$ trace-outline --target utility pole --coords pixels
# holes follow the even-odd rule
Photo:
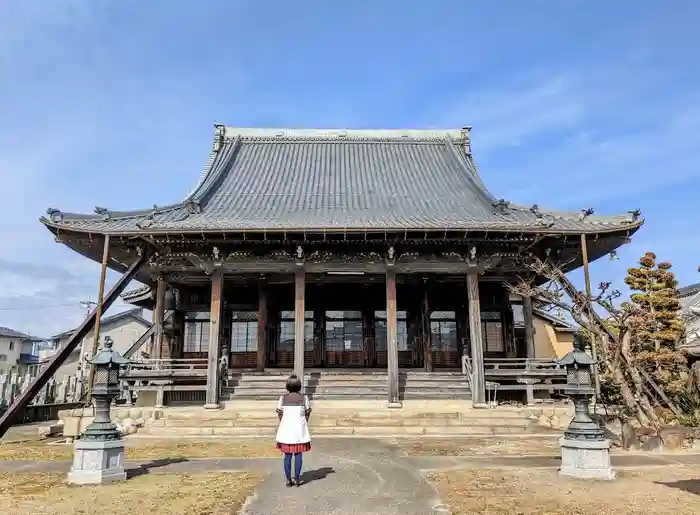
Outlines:
[[[84,378],[86,376],[85,372],[86,368],[86,361],[85,363],[84,358],[86,351],[86,337],[81,342],[79,359],[78,363],[80,375]],[[80,301],[81,306],[86,309],[86,320],[90,315],[90,314],[97,303],[88,299],[87,301]]]

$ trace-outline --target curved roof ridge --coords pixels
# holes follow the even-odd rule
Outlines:
[[[374,139],[397,140],[407,139],[412,140],[434,140],[448,138],[458,141],[462,138],[462,129],[304,129],[282,128],[242,128],[227,126],[223,128],[224,138],[229,139],[240,137],[245,139],[254,138],[268,139],[334,139],[339,140],[346,139]]]
[[[465,178],[476,186],[476,191],[482,194],[486,209],[492,209],[496,199],[490,192],[476,170],[472,163],[470,164],[467,158],[468,154],[460,152],[453,141],[449,139],[446,140],[446,144],[450,150],[450,154],[458,166],[465,173]]]
[[[644,219],[640,215],[636,215],[634,211],[630,211],[625,214],[602,215],[588,214],[584,215],[585,208],[578,211],[564,211],[546,208],[537,204],[529,206],[520,203],[508,202],[509,208],[515,210],[534,213],[538,212],[542,214],[566,220],[583,220],[587,219],[600,220],[608,220],[631,224],[642,223]]]
[[[215,132],[212,144],[212,149],[198,180],[195,185],[186,196],[183,202],[191,200],[194,195],[200,188],[206,180],[212,169],[217,156],[218,155],[225,138],[225,126],[219,124],[215,124]]]

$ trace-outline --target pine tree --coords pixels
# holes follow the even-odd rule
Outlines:
[[[675,276],[670,270],[672,266],[669,262],[657,262],[656,255],[648,251],[639,261],[639,266],[628,270],[625,282],[633,292],[627,307],[631,311],[627,323],[630,333],[630,349],[635,365],[646,372],[663,390],[669,396],[676,397],[685,390],[687,378],[687,362],[683,354],[677,350],[677,344],[683,334],[683,324],[680,318],[680,304]]]

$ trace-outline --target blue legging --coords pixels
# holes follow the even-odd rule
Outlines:
[[[291,481],[291,470],[292,456],[294,456],[295,474],[294,479],[299,480],[301,472],[302,466],[302,453],[290,454],[292,453],[285,453],[284,458],[284,469],[287,480]]]

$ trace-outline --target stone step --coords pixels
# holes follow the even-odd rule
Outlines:
[[[361,420],[353,418],[321,418],[313,417],[309,422],[310,429],[329,427],[445,427],[496,427],[500,428],[513,427],[529,427],[531,423],[520,420],[510,420],[495,424],[493,420],[486,419],[480,420],[441,420],[414,418],[401,420],[395,419],[384,420],[380,419],[367,419]],[[203,421],[189,420],[169,420],[155,421],[148,427],[272,427],[276,428],[278,424],[277,418],[273,415],[264,420],[243,418],[234,420],[228,420],[224,419]]]
[[[478,435],[489,436],[534,434],[543,433],[543,429],[533,425],[511,426],[444,426],[364,426],[360,427],[344,426],[319,426],[311,429],[312,437],[339,436],[393,437],[428,435],[461,436],[473,436]],[[264,437],[275,438],[277,426],[257,427],[224,427],[206,426],[174,427],[157,427],[149,426],[139,430],[138,434],[142,436],[178,437],[189,436],[227,436],[250,437]]]
[[[352,420],[358,423],[370,422],[379,424],[388,423],[392,421],[419,420],[423,423],[439,423],[447,421],[457,421],[461,423],[475,423],[479,425],[500,423],[505,424],[530,423],[536,419],[536,414],[522,413],[515,411],[505,411],[500,413],[495,410],[449,411],[441,412],[392,410],[374,411],[361,411],[349,410],[345,411],[313,409],[312,421],[323,420]],[[163,423],[174,420],[206,424],[212,421],[229,421],[250,420],[262,422],[266,420],[276,421],[273,405],[264,410],[252,410],[238,411],[231,409],[226,409],[214,411],[207,410],[171,412],[167,411],[163,412],[159,418],[148,423]]]

